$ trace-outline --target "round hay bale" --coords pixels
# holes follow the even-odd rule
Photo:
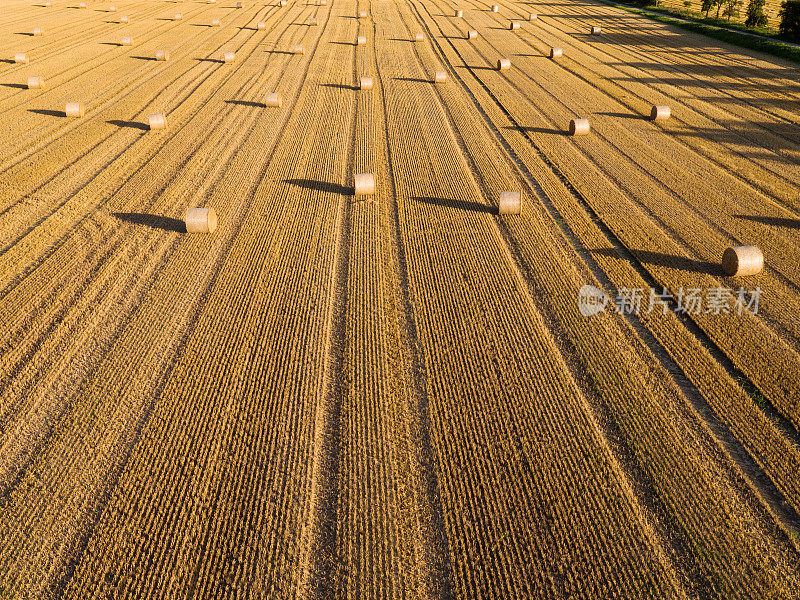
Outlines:
[[[65,113],[67,117],[79,118],[84,116],[85,112],[84,105],[79,102],[67,102],[65,106]]]
[[[360,78],[360,90],[373,90],[373,81],[372,77],[366,76]]]
[[[529,13],[528,18],[529,21],[532,21],[537,19],[538,17],[537,13]]]
[[[434,82],[437,83],[441,83],[445,82],[447,78],[447,74],[446,71],[442,70],[437,70],[434,74]]]
[[[129,36],[126,36],[121,39],[121,45],[124,46],[132,46],[133,44],[133,38]]]
[[[316,26],[317,24],[317,19],[314,17],[310,17],[308,23],[309,26]]]
[[[238,3],[237,1],[235,6],[238,10],[239,9],[243,8],[243,3],[239,1]]]
[[[415,42],[420,42],[424,41],[424,33],[420,32],[417,32],[415,35]]]
[[[502,58],[497,60],[497,70],[501,71],[510,69],[511,63],[510,64],[510,59],[506,58]]]
[[[211,27],[219,27],[220,25],[220,19],[218,18],[214,18],[211,22]]]
[[[463,10],[456,10],[455,13],[455,17],[462,18],[463,16]]]
[[[669,119],[671,115],[671,111],[669,106],[659,105],[654,105],[651,110],[650,119],[656,121]]]
[[[287,6],[287,0],[280,0],[279,4],[282,8],[283,7]]]
[[[29,59],[27,53],[21,52],[19,52],[14,54],[14,63],[23,64],[27,64],[29,63]]]
[[[47,0],[44,2],[44,6],[47,7],[51,7],[52,5],[52,4],[51,0]]]
[[[550,58],[552,59],[559,58],[563,56],[563,52],[561,48],[557,47],[553,47],[550,51]]]
[[[265,107],[271,107],[278,108],[282,107],[282,98],[281,94],[277,93],[268,93],[265,98]]]
[[[148,125],[150,130],[161,130],[166,129],[167,125],[167,121],[165,115],[161,113],[148,114]]]
[[[582,118],[577,118],[570,121],[569,130],[570,135],[574,136],[587,135],[590,131],[590,124],[588,119]]]
[[[469,30],[467,33],[467,39],[476,39],[478,35],[477,31],[475,30]]]
[[[231,51],[227,52],[223,52],[223,62],[228,63],[232,63],[235,59],[235,52],[229,52]]]
[[[155,54],[155,59],[158,61],[168,61],[170,58],[170,54],[168,50],[157,50]]]
[[[368,14],[366,10],[361,10],[359,13],[359,18],[367,18]]]
[[[499,6],[497,5],[492,5],[491,8],[491,12],[496,13],[500,12],[499,11]]]
[[[213,208],[188,208],[185,215],[185,224],[187,233],[212,233],[216,230],[218,222],[216,213]]]
[[[182,14],[180,13],[176,13],[173,18],[173,20],[178,21],[182,20]]]
[[[599,26],[592,26],[590,32],[591,35],[597,35],[601,34],[601,27]]]
[[[521,191],[501,191],[499,199],[499,214],[508,214],[517,215],[521,214],[522,205],[521,200]]]
[[[110,5],[108,9],[108,12],[116,12],[117,10],[116,6],[114,5]]]
[[[320,5],[323,6],[327,5],[327,0],[320,0]]]
[[[44,89],[45,87],[44,79],[40,77],[36,76],[32,76],[27,78],[27,85],[28,89]]]
[[[126,16],[121,16],[119,20],[120,24],[126,24],[129,22],[129,18]]]
[[[366,45],[367,41],[367,40],[365,36],[358,36],[357,39],[357,44],[358,46],[362,45]]]
[[[296,54],[303,54],[304,52],[303,45],[301,44],[296,44],[293,48],[293,53]]]
[[[354,181],[355,195],[371,195],[375,193],[376,183],[375,175],[371,173],[367,173],[363,174],[354,174]]]
[[[43,36],[44,33],[42,28],[40,27],[34,27],[32,30],[32,35],[37,37],[39,36]]]
[[[83,9],[87,8],[87,3],[85,2],[80,2],[78,6],[79,9]]]
[[[266,23],[264,22],[258,22],[257,25],[257,30],[265,30],[266,28]]]
[[[521,25],[520,22],[516,21],[511,21],[509,24],[509,30],[515,30],[520,29]]]
[[[726,248],[722,257],[721,265],[725,273],[730,276],[745,276],[757,274],[763,270],[764,262],[763,252],[757,246],[740,246]]]

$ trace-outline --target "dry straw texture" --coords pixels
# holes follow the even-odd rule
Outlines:
[[[79,102],[67,102],[65,106],[65,115],[68,117],[79,118],[85,116],[85,111],[83,103]]]
[[[356,196],[365,195],[371,195],[375,193],[376,187],[376,182],[375,175],[371,173],[354,174],[354,192]]]
[[[654,105],[651,110],[650,118],[655,121],[664,120],[668,120],[671,116],[671,110],[669,106],[663,105]]]
[[[213,208],[190,208],[186,210],[185,219],[185,225],[187,233],[212,233],[216,230],[218,222],[217,215]]]
[[[166,116],[162,113],[148,114],[148,125],[150,130],[161,130],[166,129],[167,125],[167,121]]]
[[[575,118],[570,121],[569,127],[569,131],[570,135],[576,136],[587,135],[590,131],[590,124],[587,118]]]
[[[721,264],[725,273],[730,276],[746,276],[758,274],[763,270],[764,264],[764,258],[761,249],[755,246],[740,246],[726,248],[723,254]]]
[[[283,101],[282,103],[282,98],[281,94],[273,92],[274,93],[268,93],[265,98],[265,107],[273,107],[278,108],[282,107]]]
[[[521,198],[521,191],[501,191],[499,199],[499,214],[508,214],[517,215],[521,214],[522,207]]]

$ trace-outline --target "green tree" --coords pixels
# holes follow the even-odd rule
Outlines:
[[[779,14],[781,18],[779,28],[781,34],[791,38],[800,39],[800,0],[786,0],[782,3],[782,7]]]
[[[734,17],[738,17],[740,14],[740,10],[743,0],[725,0],[723,4],[724,4],[724,8],[722,12],[723,17],[730,21]]]
[[[705,13],[707,19],[710,11],[717,2],[714,0],[702,0],[701,11]]]
[[[749,27],[764,27],[769,23],[766,15],[764,12],[765,0],[749,0],[745,25]]]

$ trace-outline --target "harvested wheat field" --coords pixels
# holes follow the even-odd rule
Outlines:
[[[800,71],[796,65],[658,24],[591,0],[486,4],[470,0],[106,1],[5,0],[0,15],[0,534],[0,599],[356,598],[361,599],[788,599],[800,597]]]

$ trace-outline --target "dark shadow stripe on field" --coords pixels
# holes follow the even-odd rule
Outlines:
[[[114,216],[123,221],[138,225],[144,225],[156,229],[160,229],[166,231],[172,231],[180,233],[186,233],[185,224],[183,220],[163,216],[144,213],[113,213]]]

